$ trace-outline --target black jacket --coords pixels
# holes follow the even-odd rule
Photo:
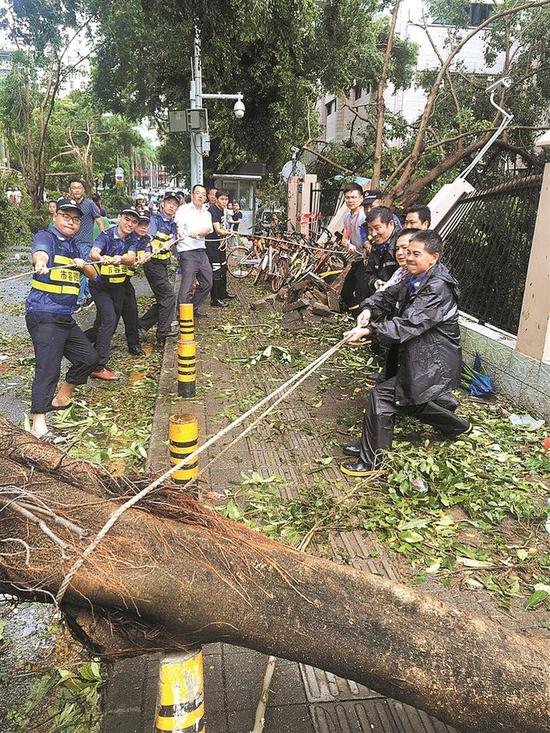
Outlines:
[[[375,293],[375,282],[378,280],[388,281],[399,266],[395,258],[397,237],[399,233],[396,226],[387,243],[383,245],[373,245],[368,257],[365,268],[365,275],[367,282],[367,291],[370,295]]]
[[[373,331],[381,342],[390,345],[386,368],[386,378],[397,375],[396,404],[404,406],[423,404],[459,386],[462,359],[458,318],[459,289],[457,281],[442,264],[437,263],[430,270],[416,292],[409,294],[406,288],[411,276],[406,277],[402,282],[366,299],[361,305],[372,310]]]

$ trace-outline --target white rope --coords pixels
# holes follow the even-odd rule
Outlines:
[[[180,470],[253,414],[275,397],[280,398],[240,434],[213,460],[209,464],[218,459],[232,445],[243,438],[264,417],[270,412],[285,398],[290,394],[309,376],[335,353],[348,339],[343,339],[261,400],[190,454],[184,458],[147,486],[124,503],[112,514],[93,540],[71,567],[63,580],[56,596],[56,603],[60,603],[71,581],[87,559],[122,515],[125,512],[169,478],[175,472]],[[188,482],[182,489],[192,483]]]
[[[35,269],[1,279],[0,278],[0,283],[2,283],[15,279],[22,277],[36,274]],[[47,268],[46,272],[41,274],[47,274],[53,270],[62,269],[73,269],[78,266],[74,264],[70,264],[68,265],[60,265]],[[88,265],[101,264],[101,260],[93,262],[84,261],[84,265]]]
[[[330,349],[331,353],[326,352],[313,362],[306,368],[308,371],[296,381],[284,392],[268,407],[248,426],[240,433],[226,446],[219,452],[199,471],[197,475],[180,487],[182,491],[189,487],[204,473],[229,450],[252,431],[266,416],[273,412],[280,403],[289,396],[315,371],[326,362],[334,352]],[[339,348],[347,340],[342,340],[335,348]],[[271,398],[275,393],[267,397]]]

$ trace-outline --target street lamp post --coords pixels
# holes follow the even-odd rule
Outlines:
[[[234,107],[234,113],[238,120],[243,118],[245,111],[242,93],[230,94],[224,94],[220,93],[210,94],[203,93],[202,88],[201,43],[200,30],[196,24],[194,40],[194,52],[192,64],[192,76],[190,84],[190,109],[202,109],[204,99],[221,99],[236,100]],[[190,140],[191,187],[199,183],[203,184],[203,157],[209,155],[210,141],[207,121],[203,131],[191,131]]]

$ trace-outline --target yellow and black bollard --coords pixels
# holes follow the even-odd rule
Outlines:
[[[191,414],[184,414],[182,415],[172,415],[169,420],[169,438],[170,464],[174,466],[197,449],[198,443],[198,421],[196,416]],[[191,463],[172,473],[172,479],[175,483],[182,484],[186,483],[196,477],[198,473],[198,459],[193,459]],[[192,493],[196,493],[197,489],[195,484]]]
[[[156,723],[156,733],[199,733],[205,730],[204,703],[204,682],[202,649],[198,647],[187,653],[175,653],[166,655],[161,659],[160,668],[160,693],[159,708]]]
[[[190,398],[195,396],[196,392],[196,345],[195,341],[183,341],[179,340],[177,344],[177,354],[178,358],[177,371],[178,395],[183,397]]]
[[[179,337],[180,341],[190,341],[194,340],[194,323],[193,304],[180,304],[178,309],[179,323]]]

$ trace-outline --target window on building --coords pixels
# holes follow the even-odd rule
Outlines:
[[[493,11],[493,6],[485,3],[470,3],[468,8],[469,16],[469,26],[478,26],[492,15]]]
[[[329,102],[325,104],[326,115],[327,117],[336,112],[336,97]]]
[[[433,18],[432,23],[436,25],[448,25],[462,27],[472,26],[476,27],[492,15],[493,11],[493,5],[486,2],[478,2],[466,3],[462,6],[447,5],[445,0],[438,0],[432,7]]]

